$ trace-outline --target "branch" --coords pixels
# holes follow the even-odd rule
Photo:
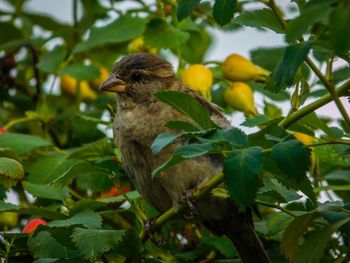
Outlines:
[[[37,51],[33,45],[29,44],[25,44],[24,46],[30,51],[32,55],[33,65],[33,69],[34,75],[36,82],[36,93],[34,97],[34,100],[37,101],[41,94],[41,84],[39,71],[37,67],[37,65],[39,61]]]
[[[209,180],[208,182],[193,190],[192,194],[194,199],[198,200],[202,198],[211,192],[211,190],[218,186],[219,184],[223,182],[223,173],[220,173]],[[153,225],[153,226],[156,230],[166,223],[179,214],[185,207],[185,206],[181,204],[177,204],[179,205],[171,208],[159,216],[155,221]],[[144,231],[142,231],[139,236],[141,240],[146,240],[147,236],[145,235]]]
[[[284,128],[288,128],[289,126],[297,121],[302,118],[316,110],[332,101],[332,96],[329,94],[325,95],[319,99],[295,112],[294,112],[280,122],[279,125],[280,126]],[[337,96],[341,96],[346,95],[346,92],[350,90],[350,80],[346,82],[337,89],[336,88],[335,92]]]

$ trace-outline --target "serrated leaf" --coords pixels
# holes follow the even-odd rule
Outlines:
[[[309,163],[309,152],[303,144],[297,140],[290,140],[283,142],[281,142],[273,146],[271,154],[273,159],[276,161],[280,169],[291,178],[293,178],[298,181],[302,180],[305,176],[308,169]]]
[[[348,217],[335,223],[331,225],[314,231],[305,238],[304,244],[300,248],[296,260],[299,263],[310,263],[319,262],[320,258],[321,258],[326,247],[334,232],[338,230],[342,226],[350,221],[350,217]]]
[[[75,258],[79,256],[76,250],[69,248],[64,246],[52,237],[48,231],[40,231],[39,233],[28,240],[28,248],[29,250],[35,258],[51,258],[66,259]]]
[[[283,237],[281,244],[281,249],[284,254],[290,261],[291,262],[295,262],[296,257],[298,252],[299,244],[298,240],[308,229],[308,228],[315,218],[316,217],[315,213],[309,213],[297,217],[292,221],[284,232]]]
[[[302,64],[306,58],[311,48],[311,42],[304,42],[302,43],[293,44],[288,46],[285,51],[282,58],[273,74],[274,81],[276,82],[276,86],[270,89],[271,91],[276,92],[280,91],[284,87],[293,85],[294,78],[297,71]]]
[[[64,60],[67,53],[66,47],[62,46],[56,46],[52,51],[48,51],[43,57],[37,65],[37,66],[41,71],[49,73],[55,73],[59,68],[61,64]]]
[[[153,19],[148,23],[144,34],[144,38],[145,46],[151,48],[159,48],[159,49],[163,48],[167,49],[168,48],[173,48],[177,47],[186,42],[190,38],[190,34],[177,28],[176,28],[162,19]],[[161,38],[159,37],[161,34]]]
[[[237,0],[215,0],[215,2],[213,8],[213,16],[216,22],[221,26],[223,26],[227,24],[232,20],[234,13],[236,10]]]
[[[346,154],[343,154],[337,150],[337,148],[331,145],[321,145],[323,146],[315,147],[314,150],[322,162],[335,166],[344,167],[342,168],[350,167],[350,155]]]
[[[67,219],[61,220],[52,221],[47,224],[47,226],[52,227],[69,227],[73,225],[82,225],[87,228],[92,229],[101,229],[102,219],[102,217],[97,213],[90,211],[84,211],[74,215],[73,217]]]
[[[152,144],[151,147],[152,152],[156,155],[157,154],[163,149],[167,146],[172,143],[176,140],[178,136],[176,135],[168,134],[166,133],[162,133],[158,135]]]
[[[250,56],[253,63],[262,67],[270,71],[273,71],[278,63],[282,57],[285,50],[285,47],[271,47],[269,48],[260,48],[254,49],[250,51]]]
[[[98,78],[100,74],[99,68],[97,66],[93,65],[87,65],[76,63],[65,66],[58,71],[58,74],[62,75],[66,74],[80,81],[85,80],[92,80]]]
[[[63,201],[65,197],[66,197],[68,193],[67,189],[62,188],[49,185],[38,184],[34,184],[24,180],[23,184],[23,188],[34,196],[37,197],[49,199],[58,200]]]
[[[86,40],[80,43],[74,48],[73,52],[78,52],[87,51],[93,48],[112,43],[118,43],[125,42],[134,38],[141,35],[145,28],[145,24],[147,23],[147,19],[136,17],[132,17],[128,15],[124,15],[119,18],[111,23],[105,26],[101,27],[93,27],[89,36]]]
[[[234,128],[217,130],[216,132],[206,137],[208,138],[202,141],[209,141],[216,142],[214,141],[221,142],[229,142],[232,146],[236,147],[238,146],[243,147],[247,145],[248,143],[248,137],[241,129],[234,127],[232,127]]]
[[[288,202],[300,199],[301,197],[297,192],[292,190],[288,189],[278,182],[277,179],[272,178],[268,177],[264,177],[263,181],[264,185],[259,191],[263,194],[267,192],[271,192],[273,191],[277,193],[280,197],[279,203],[280,202]]]
[[[239,150],[233,149],[227,156],[224,162],[223,170],[224,174],[224,180],[231,197],[241,208],[251,205],[254,201],[257,192],[258,186],[258,176],[262,171],[263,161],[263,157],[262,148],[258,147],[252,147]]]
[[[251,118],[247,118],[244,122],[239,125],[247,127],[253,127],[258,126],[264,123],[265,122],[269,121],[271,119],[268,116],[264,115],[258,115],[256,116]]]
[[[124,234],[125,234],[126,230],[99,230],[79,228],[75,228],[72,237],[73,241],[77,246],[79,251],[84,258],[90,261],[94,261],[98,258],[104,253],[110,250],[121,242]]]
[[[172,91],[164,91],[155,93],[154,94],[159,100],[169,105],[179,112],[190,118],[202,128],[205,129],[215,128],[218,126],[211,120],[210,116],[209,111],[202,105],[193,97],[191,95],[180,92]]]
[[[49,141],[45,140],[40,137],[32,135],[24,134],[10,133],[6,133],[8,134],[4,134],[0,135],[0,144],[2,148],[9,148],[13,150],[19,155],[23,155],[33,150],[38,148],[50,146],[52,145]]]
[[[152,177],[167,169],[174,166],[183,160],[186,159],[198,157],[203,155],[213,153],[218,151],[214,146],[212,143],[196,143],[194,144],[190,144],[184,145],[180,147],[176,150],[171,158],[160,166],[155,169],[152,173]]]
[[[177,6],[177,17],[179,21],[180,21],[190,15],[193,9],[199,4],[201,0],[179,0]]]
[[[272,30],[278,33],[282,33],[284,31],[282,27],[280,22],[277,17],[271,10],[272,9],[263,8],[265,9],[261,9],[243,12],[239,16],[235,18],[235,22],[236,22],[242,25],[247,26],[259,28],[267,28]]]
[[[286,35],[286,41],[291,42],[298,40],[303,34],[307,33],[308,28],[317,22],[321,21],[330,14],[332,10],[331,6],[334,1],[321,1],[315,4],[306,6],[301,12],[300,16],[299,16],[292,20],[288,22],[287,26]]]

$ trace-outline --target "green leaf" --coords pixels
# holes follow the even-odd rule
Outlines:
[[[58,71],[58,74],[62,75],[66,74],[80,81],[85,80],[92,80],[97,78],[100,74],[99,68],[95,65],[87,65],[75,63],[71,64],[64,67]]]
[[[16,205],[2,201],[1,199],[0,201],[0,212],[15,211],[19,209],[20,208]]]
[[[48,231],[41,231],[36,235],[31,237],[28,241],[28,248],[29,250],[35,258],[51,258],[66,259],[75,258],[79,256],[79,255],[74,249],[68,248],[64,246],[52,237]]]
[[[47,226],[52,227],[69,227],[73,225],[82,225],[87,228],[92,229],[101,229],[102,219],[102,217],[97,213],[90,211],[84,211],[74,215],[73,217],[63,220],[58,220],[52,221],[47,224]]]
[[[263,193],[273,192],[277,193],[279,196],[278,200],[281,204],[283,202],[285,203],[296,200],[300,199],[301,197],[297,192],[292,190],[288,189],[278,182],[277,179],[272,178],[268,177],[265,176],[263,179],[264,187],[260,189],[260,194],[261,192],[263,196],[265,194]]]
[[[289,260],[291,262],[295,262],[299,247],[299,239],[308,229],[308,228],[314,220],[316,216],[315,213],[309,213],[297,217],[289,224],[288,228],[284,231],[283,238],[281,244],[281,249],[284,254]]]
[[[189,158],[193,158],[204,155],[205,154],[211,153],[214,149],[213,144],[209,143],[193,143],[195,144],[190,144],[184,145],[180,147],[176,150],[174,154],[177,154],[181,156],[186,159]]]
[[[6,133],[8,134],[4,134],[0,135],[0,144],[2,148],[9,148],[13,150],[19,155],[23,155],[30,152],[31,151],[38,148],[50,146],[52,145],[50,142],[45,140],[40,137],[32,135],[24,134],[10,133]]]
[[[211,43],[211,38],[209,34],[204,28],[200,28],[200,29],[195,31],[193,30],[189,31],[190,35],[190,37],[188,41],[182,45],[180,47],[181,53],[184,60],[191,64],[202,63],[204,57]],[[195,28],[198,29],[198,27]]]
[[[136,17],[132,17],[128,15],[124,15],[119,18],[111,23],[105,26],[101,27],[93,27],[88,38],[84,41],[80,43],[74,48],[73,52],[77,53],[78,52],[87,51],[93,48],[107,44],[114,43],[120,43],[125,42],[134,38],[141,35],[145,28],[145,24],[147,23],[147,19]]]
[[[348,217],[335,223],[329,226],[323,227],[325,228],[318,229],[309,234],[305,239],[304,244],[300,248],[297,255],[296,262],[304,263],[308,263],[319,262],[327,245],[333,234],[335,232],[342,226],[350,221],[350,217]]]
[[[331,7],[334,1],[321,1],[315,4],[306,6],[301,12],[300,16],[299,16],[292,20],[288,22],[287,26],[286,35],[286,41],[291,42],[298,40],[303,34],[307,33],[308,28],[313,25],[317,22],[321,21],[331,13],[332,9]]]
[[[166,22],[165,20],[156,18],[158,19],[152,19],[147,25],[144,35],[145,46],[151,48],[159,48],[159,49],[163,48],[167,49],[168,48],[174,48],[179,46],[185,43],[189,38],[190,34],[179,29]],[[161,38],[158,36],[162,36]]]
[[[38,159],[33,161],[29,164],[27,168],[29,175],[28,173],[27,181],[37,184],[46,184],[57,178],[62,172],[59,167],[61,167],[66,163],[65,155],[58,153],[54,152],[43,155],[39,155]]]
[[[324,145],[316,147],[314,149],[321,162],[335,166],[341,167],[343,168],[350,167],[350,155],[348,154],[341,153],[335,146],[331,145]]]
[[[20,180],[24,179],[24,170],[22,164],[17,161],[16,160],[5,157],[0,157],[0,183],[6,187],[10,187],[14,185]]]
[[[263,157],[262,148],[258,147],[252,147],[239,150],[233,149],[227,156],[224,162],[223,170],[225,183],[232,199],[234,201],[241,207],[245,207],[251,205],[254,201],[257,192],[258,186],[258,177],[262,170],[263,162]]]
[[[151,146],[152,151],[154,155],[159,154],[159,152],[167,146],[172,143],[176,140],[178,136],[176,135],[169,134],[165,133],[162,133],[158,135],[154,141]]]
[[[220,237],[211,235],[212,236],[204,236],[201,238],[201,242],[204,244],[214,248],[218,251],[223,255],[228,258],[233,258],[231,257],[237,256],[237,253],[234,246],[229,238],[225,236]]]
[[[63,186],[67,185],[70,181],[77,177],[79,178],[80,177],[85,176],[94,177],[98,177],[102,176],[107,177],[109,176],[109,172],[108,170],[97,167],[87,162],[83,161],[76,161],[72,160],[72,161],[68,163],[70,165],[65,165],[61,168],[67,168],[64,170],[60,168],[62,167],[57,167],[63,172],[50,183],[51,184],[57,186]],[[95,185],[95,190],[97,189],[97,185]],[[87,178],[85,177],[85,181]]]
[[[213,8],[213,16],[216,22],[221,26],[223,26],[227,24],[232,20],[234,13],[236,10],[237,0],[215,0],[215,2]]]
[[[277,92],[282,89],[283,85],[290,86],[293,84],[294,77],[298,69],[302,64],[306,58],[311,48],[311,42],[304,42],[302,43],[292,44],[287,47],[282,58],[273,74],[277,86],[273,89],[271,91]]]
[[[175,130],[181,130],[189,132],[198,131],[198,128],[196,127],[192,124],[188,122],[182,121],[168,121],[165,125],[165,127]]]
[[[180,21],[190,15],[193,9],[199,4],[201,0],[179,0],[177,6],[177,17],[179,21]]]
[[[47,185],[34,184],[24,180],[23,185],[24,189],[33,195],[33,196],[43,198],[57,200],[63,201],[65,197],[66,197],[68,193],[67,189],[62,188],[53,186]]]
[[[222,142],[227,143],[225,142],[229,142],[232,146],[236,147],[238,146],[243,147],[247,145],[248,143],[248,137],[241,129],[233,127],[234,128],[217,130],[216,132],[211,135],[209,133],[208,139],[204,139],[203,141]]]
[[[126,231],[124,230],[98,230],[79,228],[75,228],[72,237],[73,241],[76,245],[83,258],[92,261],[96,261],[102,254],[107,252],[120,243]]]
[[[48,51],[43,57],[37,65],[37,66],[41,71],[49,73],[55,73],[59,68],[61,64],[64,60],[67,54],[67,49],[63,46],[56,46],[52,51]]]
[[[243,123],[239,124],[246,127],[253,127],[258,126],[270,120],[270,118],[268,116],[264,115],[258,115],[252,118],[247,118]]]
[[[285,50],[285,47],[273,47],[269,48],[258,48],[250,51],[250,53],[251,59],[253,63],[262,67],[270,71],[273,71],[283,55]]]
[[[303,144],[297,140],[292,139],[294,140],[290,140],[276,144],[272,149],[272,154],[271,152],[272,157],[277,163],[280,169],[291,178],[293,178],[299,181],[303,179],[306,175],[306,171],[308,170],[309,162],[309,152]]]
[[[16,152],[8,148],[0,148],[0,157],[5,157],[16,160],[16,161],[20,162],[20,158],[17,156]]]
[[[104,138],[85,145],[75,150],[69,155],[67,159],[73,159],[89,161],[97,161],[107,157],[113,156],[113,148],[111,143],[109,139],[108,138]]]
[[[338,5],[335,9],[330,16],[329,26],[330,30],[330,40],[335,50],[339,54],[348,52],[350,48],[350,30],[349,26],[350,20],[350,13],[349,11],[350,5],[349,1],[340,1]]]
[[[271,10],[272,9],[263,8],[265,9],[260,9],[251,11],[247,11],[242,13],[236,18],[235,17],[235,22],[236,22],[242,25],[247,26],[259,28],[267,28],[272,30],[278,33],[282,33],[283,29],[280,22],[277,17]]]
[[[169,105],[179,112],[190,118],[202,128],[204,129],[217,128],[216,124],[211,120],[209,112],[206,108],[202,105],[193,97],[191,95],[180,92],[172,91],[161,91],[163,92],[158,92],[154,94],[159,100]]]

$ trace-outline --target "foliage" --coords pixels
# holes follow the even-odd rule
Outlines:
[[[252,27],[261,30],[271,30],[285,38],[285,46],[255,49],[250,52],[253,63],[272,72],[267,79],[248,83],[254,91],[264,97],[264,105],[253,105],[259,112],[242,120],[242,127],[254,128],[254,132],[246,135],[239,127],[223,129],[217,126],[204,106],[192,96],[172,91],[156,93],[157,98],[187,117],[188,121],[172,120],[165,125],[174,133],[162,133],[153,142],[152,151],[157,154],[177,140],[184,142],[169,160],[153,171],[153,177],[185,159],[214,154],[224,158],[223,175],[218,175],[216,185],[209,183],[212,189],[223,180],[227,190],[216,188],[211,193],[235,201],[241,209],[256,204],[262,217],[254,219],[256,230],[273,262],[350,262],[350,194],[350,134],[349,103],[338,98],[350,94],[349,65],[350,61],[349,0],[335,0],[327,1],[305,0],[292,1],[287,5],[293,14],[292,19],[286,20],[283,13],[274,0],[262,0],[253,10],[248,1],[224,0],[207,1],[193,0],[130,1],[135,7],[120,9],[120,1],[71,0],[74,22],[67,24],[47,14],[29,11],[26,0],[7,0],[2,2],[9,10],[0,12],[0,198],[0,227],[4,231],[0,239],[0,255],[7,262],[193,262],[203,261],[233,262],[238,256],[230,239],[214,236],[201,226],[162,216],[162,232],[165,242],[160,247],[146,240],[142,233],[142,220],[158,214],[145,203],[123,171],[119,149],[105,132],[111,130],[116,98],[97,89],[104,78],[102,72],[110,69],[115,61],[128,53],[128,45],[136,38],[143,39],[138,51],[158,53],[165,57],[176,57],[179,61],[177,71],[179,75],[190,64],[205,64],[213,71],[215,89],[211,90],[213,101],[229,114],[236,114],[224,99],[225,90],[233,83],[222,75],[222,61],[206,61],[205,56],[211,42],[213,29],[228,33],[239,28]],[[333,100],[343,117],[338,119],[321,117],[315,111]],[[49,223],[38,225],[32,234],[20,233],[26,222],[33,218],[41,218]],[[295,131],[314,137],[314,142],[305,145],[292,135]],[[290,103],[289,114],[282,113],[281,102]],[[10,193],[20,200],[17,205],[7,198]],[[62,77],[69,75],[73,81],[61,82]]]

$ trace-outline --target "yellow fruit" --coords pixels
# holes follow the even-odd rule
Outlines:
[[[245,83],[241,82],[233,82],[226,90],[224,96],[226,103],[235,109],[243,112],[247,115],[253,115],[253,116],[257,115],[257,111],[254,104],[254,99],[253,92],[249,85]]]
[[[130,53],[145,52],[149,52],[153,54],[157,54],[158,53],[156,48],[151,48],[149,49],[145,47],[143,37],[138,37],[134,39],[129,43],[127,49],[129,54]]]
[[[100,66],[99,69],[100,73],[99,77],[93,80],[92,82],[94,86],[98,88],[101,84],[104,81],[109,77],[110,73],[104,66]]]
[[[13,227],[17,226],[18,218],[18,214],[13,212],[1,212],[0,215],[0,225],[4,226]]]
[[[230,54],[225,60],[223,64],[223,73],[225,77],[231,80],[238,81],[247,81],[251,80],[256,81],[265,81],[270,72],[258,66],[254,65],[251,61],[240,55],[236,54]]]
[[[62,91],[72,96],[77,96],[78,94],[78,81],[74,78],[67,75],[62,75],[61,80],[61,87]],[[80,81],[80,85],[79,89],[80,93],[79,94],[82,100],[94,100],[98,97],[97,96],[96,92],[91,89],[89,83],[86,81]]]
[[[201,64],[195,64],[185,69],[182,73],[182,82],[188,87],[201,93],[203,97],[204,97],[208,100],[211,100],[211,91],[213,80],[213,75],[210,69]]]
[[[302,133],[298,132],[294,132],[293,134],[295,138],[301,142],[305,145],[309,145],[313,143],[315,139],[315,138],[309,135]]]

